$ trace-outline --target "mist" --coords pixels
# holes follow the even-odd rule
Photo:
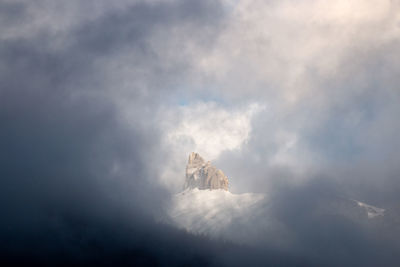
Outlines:
[[[16,1],[2,0],[0,4],[0,224],[0,262],[6,265],[211,266],[398,266],[400,244],[396,237],[400,234],[399,177],[400,142],[397,136],[399,131],[400,31],[399,1],[355,1],[351,2],[226,0],[216,1],[175,0],[124,1]],[[252,193],[266,195],[265,201],[225,228],[220,235],[194,233],[178,227],[168,220],[168,211],[175,194],[182,191],[187,157],[191,151],[199,152],[229,176],[230,190],[233,194]],[[361,201],[385,210],[385,215],[371,219],[353,200]]]

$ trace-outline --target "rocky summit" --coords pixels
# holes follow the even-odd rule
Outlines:
[[[205,160],[197,153],[192,152],[189,156],[188,163],[186,167],[186,178],[184,188],[197,188],[201,190],[210,189],[210,190],[221,189],[228,190],[228,179],[223,172],[212,165],[210,161],[205,162]]]

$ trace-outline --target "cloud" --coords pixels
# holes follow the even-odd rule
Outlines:
[[[245,110],[235,111],[230,111],[225,109],[214,102],[208,103],[200,103],[194,106],[190,105],[180,108],[181,119],[175,127],[167,134],[167,139],[172,147],[180,146],[179,139],[189,139],[192,144],[191,150],[197,151],[209,159],[212,160],[218,157],[220,153],[226,150],[231,150],[240,149],[241,145],[248,140],[251,130],[251,120],[254,114],[258,113],[261,108],[256,104],[249,105]]]
[[[226,151],[240,151],[241,147],[248,141],[251,133],[251,118],[265,108],[255,103],[246,106],[240,109],[233,109],[225,107],[220,103],[214,102],[198,102],[200,103],[189,104],[173,109],[167,109],[162,111],[160,116],[163,122],[164,132],[164,145],[169,151],[169,159],[165,162],[163,174],[160,181],[173,191],[181,190],[183,183],[183,172],[189,153],[194,151],[201,154],[207,160],[214,160],[218,158],[220,154]]]
[[[319,203],[330,203],[320,192],[333,191],[392,212],[398,209],[398,163],[400,143],[397,137],[399,106],[399,26],[398,1],[278,1],[157,1],[6,1],[0,2],[0,148],[0,196],[2,260],[28,264],[30,260],[49,264],[64,263],[112,264],[115,259],[140,265],[245,265],[329,263],[336,265],[375,264],[388,257],[385,266],[396,265],[396,259],[388,254],[399,246],[390,236],[391,227],[358,229],[351,220],[315,212]],[[271,247],[262,235],[254,247],[240,246],[194,236],[155,222],[154,216],[162,217],[172,191],[177,191],[183,182],[186,155],[196,149],[228,175],[234,192],[257,192],[273,194],[272,213],[261,215],[253,228],[270,218],[282,227],[270,239],[282,239],[287,246],[284,251]]]
[[[211,263],[205,258],[207,247],[212,246],[217,252],[218,243],[195,237],[156,223],[153,219],[154,214],[161,215],[163,204],[169,199],[164,190],[155,181],[159,170],[150,168],[151,164],[160,160],[154,152],[157,147],[159,134],[150,120],[146,121],[146,108],[157,106],[158,100],[153,97],[163,92],[154,85],[168,82],[166,78],[179,69],[178,61],[165,64],[163,54],[156,55],[144,45],[162,31],[176,30],[176,25],[199,29],[213,11],[218,11],[218,7],[210,3],[176,2],[157,4],[138,3],[125,9],[91,13],[89,18],[75,18],[74,13],[60,12],[63,7],[79,10],[78,2],[54,4],[45,1],[29,2],[20,1],[15,9],[14,17],[7,18],[10,28],[2,26],[1,62],[0,121],[3,129],[0,134],[1,182],[0,211],[2,215],[0,245],[2,252],[1,262],[6,265],[13,264],[65,265],[82,264],[108,265],[113,264],[190,264]],[[119,76],[113,77],[118,71],[113,63],[127,53],[136,60],[131,72],[121,72]],[[184,246],[180,249],[186,256],[173,255],[164,250],[187,242],[198,249],[193,254]],[[123,97],[130,100],[130,110],[122,112],[118,109],[124,105]],[[30,25],[19,24],[20,19],[30,18]],[[142,69],[147,75],[145,79],[138,79]],[[224,263],[220,258],[212,261],[219,265]],[[151,60],[156,60],[161,64],[155,67]],[[133,80],[128,90],[123,86]],[[14,8],[8,1],[3,4]],[[51,10],[60,16],[53,17]],[[121,66],[126,67],[127,61]]]
[[[270,190],[269,183],[277,176],[290,177],[294,184],[312,177],[314,172],[326,172],[336,168],[344,168],[348,164],[355,166],[377,165],[378,158],[392,159],[397,157],[389,147],[397,147],[399,143],[392,133],[398,130],[394,117],[399,111],[395,103],[399,97],[395,84],[399,81],[397,73],[400,68],[398,63],[399,17],[393,10],[398,9],[399,1],[357,2],[340,1],[329,3],[321,1],[232,1],[231,16],[212,51],[198,61],[197,69],[203,79],[204,88],[220,88],[219,97],[233,105],[239,105],[246,101],[255,101],[268,107],[268,111],[252,120],[252,133],[240,152],[224,153],[217,164],[234,179],[242,190]],[[386,183],[383,172],[377,180]]]

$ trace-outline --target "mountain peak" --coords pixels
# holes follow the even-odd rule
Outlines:
[[[219,189],[228,190],[228,179],[223,172],[212,165],[210,161],[205,161],[198,153],[192,152],[189,156],[188,163],[186,167],[186,177],[185,184],[184,188],[197,188],[201,190],[210,189],[210,190]]]
[[[204,160],[198,153],[192,152],[189,156],[188,165],[203,164],[205,161]]]

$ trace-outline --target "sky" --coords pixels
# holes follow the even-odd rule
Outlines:
[[[1,262],[12,264],[68,265],[75,264],[104,265],[183,266],[281,265],[286,266],[398,266],[400,243],[392,237],[399,233],[400,145],[398,134],[400,127],[400,0],[310,1],[276,0],[135,0],[97,1],[0,0],[0,232]],[[182,191],[187,156],[193,151],[197,152],[228,174],[232,193],[260,193],[271,196],[273,213],[259,217],[257,221],[273,221],[286,230],[253,241],[250,246],[191,234],[160,222],[172,195]],[[358,226],[346,217],[332,217],[315,212],[316,203],[328,205],[331,194],[353,199],[386,209],[394,219],[388,222]],[[274,243],[285,243],[284,249]]]

